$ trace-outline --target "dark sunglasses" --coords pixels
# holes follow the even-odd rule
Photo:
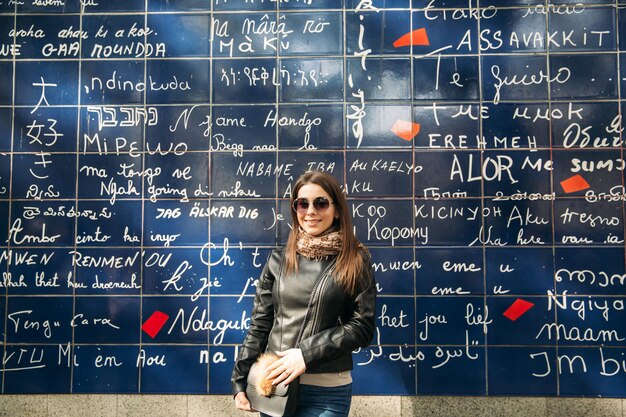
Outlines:
[[[299,214],[304,214],[308,211],[310,203],[307,199],[303,198],[299,198],[294,200],[293,205],[293,210]],[[332,203],[327,198],[323,197],[317,197],[312,201],[313,206],[316,211],[321,212],[327,210]]]

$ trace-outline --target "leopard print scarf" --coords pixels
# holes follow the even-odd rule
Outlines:
[[[308,235],[301,227],[298,228],[297,243],[297,253],[310,259],[318,259],[329,256],[338,255],[342,246],[342,237],[339,231],[334,227],[329,228],[328,230],[317,236]]]

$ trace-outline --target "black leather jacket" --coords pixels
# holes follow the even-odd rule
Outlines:
[[[231,378],[233,394],[244,391],[247,385],[246,380],[250,368],[260,353],[266,351],[281,351],[296,347],[297,336],[302,330],[302,336],[298,346],[302,352],[306,366],[306,373],[344,372],[353,368],[352,351],[360,347],[367,347],[372,340],[375,330],[376,298],[376,286],[369,254],[362,252],[363,260],[366,264],[359,287],[354,295],[347,294],[335,281],[330,271],[335,262],[334,256],[317,262],[298,255],[298,274],[284,275],[284,249],[278,249],[271,253],[258,282],[249,329],[239,352]],[[311,298],[312,307],[305,322],[305,315]]]

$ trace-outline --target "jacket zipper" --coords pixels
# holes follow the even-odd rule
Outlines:
[[[307,323],[310,318],[311,312],[313,308],[313,301],[317,294],[319,289],[322,284],[326,282],[327,277],[330,275],[330,270],[335,266],[336,259],[333,260],[326,268],[323,272],[320,277],[315,284],[310,297],[306,315],[303,323],[301,329],[300,334],[297,340],[297,347],[300,342],[302,337]],[[317,331],[316,326],[319,325],[319,317],[322,311],[321,304],[321,297],[317,297],[320,302],[317,307],[312,324],[312,334]]]

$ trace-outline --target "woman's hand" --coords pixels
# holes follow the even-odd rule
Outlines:
[[[267,378],[270,380],[274,379],[271,384],[276,385],[282,382],[285,385],[287,385],[300,375],[304,373],[306,369],[304,358],[300,349],[295,348],[284,351],[275,353],[282,358],[267,367]]]
[[[236,408],[242,411],[247,411],[252,412],[257,410],[252,409],[251,405],[248,399],[247,398],[246,393],[242,391],[238,393],[235,397],[235,402]]]

